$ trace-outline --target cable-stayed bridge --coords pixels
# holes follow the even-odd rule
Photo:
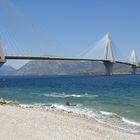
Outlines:
[[[105,75],[109,76],[113,74],[113,67],[115,63],[125,64],[126,65],[130,65],[132,69],[132,74],[136,74],[137,67],[138,68],[140,68],[139,61],[138,63],[138,58],[135,50],[132,50],[131,54],[128,60],[126,61],[120,61],[116,58],[115,53],[113,49],[112,42],[109,33],[107,33],[103,39],[101,41],[102,47],[97,46],[93,48],[91,48],[87,51],[83,53],[83,56],[75,57],[59,57],[41,56],[27,56],[9,55],[5,55],[3,49],[4,49],[1,43],[0,46],[0,66],[2,66],[8,60],[60,60],[71,61],[69,60],[78,61],[98,61],[103,62],[103,63],[105,67]],[[102,48],[102,52],[100,58],[97,52],[96,51],[94,51],[94,48],[97,48],[97,50],[101,48]],[[94,55],[95,53],[97,54],[95,55]]]

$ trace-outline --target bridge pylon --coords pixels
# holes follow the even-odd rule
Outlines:
[[[4,49],[3,51],[3,46],[0,40],[0,60],[5,60]]]
[[[138,63],[138,59],[135,49],[133,49],[130,56],[129,61],[132,65],[132,70],[131,74],[136,74]]]
[[[6,62],[4,53],[3,49],[3,46],[1,42],[0,43],[0,67]]]
[[[105,62],[104,60],[105,71],[105,75],[107,76],[111,76],[113,73],[113,66],[115,62],[115,59],[113,51],[111,42],[110,35],[108,32],[105,37],[105,45],[104,58]]]

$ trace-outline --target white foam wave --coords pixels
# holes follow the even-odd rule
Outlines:
[[[55,107],[56,109],[60,110],[71,111],[63,105],[54,104],[53,103],[51,107]]]
[[[119,119],[123,121],[123,122],[131,125],[140,126],[140,123],[130,120],[127,119],[116,114],[111,112],[100,111],[101,114],[104,115],[109,116],[113,116],[119,118],[121,118]]]
[[[35,107],[33,105],[25,104],[20,104],[18,105],[22,108],[30,108]]]
[[[77,98],[86,97],[94,97],[92,98],[97,97],[98,97],[98,95],[94,95],[84,94],[67,94],[61,93],[63,94],[59,93],[54,93],[50,94],[44,94],[42,95],[48,97],[61,98],[66,98],[73,97]]]
[[[131,121],[125,118],[122,118],[122,120],[126,123],[137,126],[140,126],[140,123],[134,122],[135,121]]]
[[[114,115],[116,114],[109,112],[101,111],[99,112],[103,115],[110,115],[108,116],[113,115]]]
[[[59,110],[63,110],[66,111],[71,112],[82,115],[85,115],[89,117],[93,117],[96,116],[94,112],[91,110],[87,108],[83,108],[83,105],[79,104],[78,104],[75,106],[67,106],[60,104],[52,104],[51,108],[52,107],[54,107]]]

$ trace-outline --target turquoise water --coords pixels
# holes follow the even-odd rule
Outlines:
[[[132,132],[136,132],[140,133],[140,75],[116,75],[109,77],[96,75],[92,75],[88,76],[85,75],[81,76],[34,76],[30,77],[22,76],[0,76],[0,97],[15,100],[20,103],[29,104],[46,104],[50,103],[57,107],[61,109],[70,110],[74,112],[85,114],[96,119],[101,122],[110,125],[114,127],[119,127],[119,128],[128,130]],[[62,105],[67,101],[78,104],[74,107],[66,107]]]

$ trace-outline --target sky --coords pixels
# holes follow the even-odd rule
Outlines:
[[[140,57],[140,1],[138,0],[0,0],[0,15],[1,19],[0,34],[0,38],[4,46],[5,53],[8,55],[33,55],[31,56],[47,55],[64,56],[71,57],[76,56],[84,50],[86,50],[90,45],[99,40],[109,31],[115,48],[122,57],[127,59],[132,49],[136,49]],[[12,66],[18,68],[27,61],[8,61],[7,64]]]

